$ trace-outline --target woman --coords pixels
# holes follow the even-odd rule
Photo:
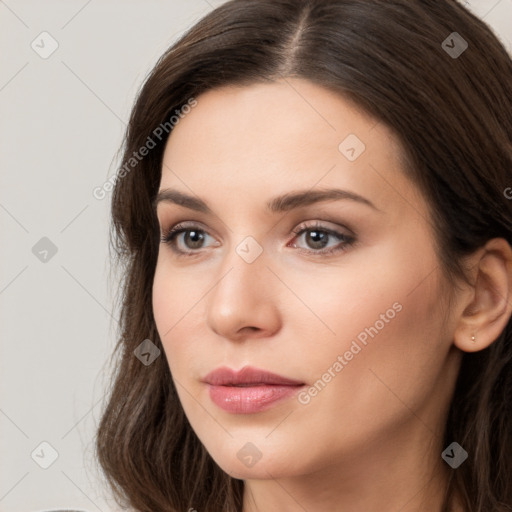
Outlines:
[[[98,459],[119,500],[137,511],[267,511],[282,510],[511,512],[512,508],[512,323],[512,203],[507,192],[512,186],[512,59],[484,23],[453,0],[337,0],[231,0],[207,15],[163,55],[141,89],[129,122],[121,165],[112,198],[113,241],[124,272],[117,370],[97,435]]]

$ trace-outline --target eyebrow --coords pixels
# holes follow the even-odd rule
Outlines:
[[[325,201],[344,200],[351,200],[368,206],[377,211],[382,211],[369,200],[353,192],[340,189],[326,189],[322,190],[308,190],[291,192],[274,198],[266,203],[266,208],[273,213],[286,212],[298,208]],[[155,211],[157,207],[161,202],[172,203],[190,209],[207,214],[214,214],[208,206],[202,199],[184,193],[173,189],[163,189],[156,196],[152,204]]]

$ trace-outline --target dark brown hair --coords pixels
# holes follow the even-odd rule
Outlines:
[[[126,164],[162,123],[193,98],[210,89],[226,85],[274,81],[283,77],[300,77],[338,92],[391,129],[403,147],[407,163],[405,171],[428,200],[440,264],[452,286],[466,275],[461,261],[493,237],[504,237],[512,245],[512,203],[503,193],[512,183],[512,59],[488,26],[454,0],[231,0],[204,17],[162,56],[139,91],[126,133],[120,172],[113,191],[111,247],[123,270],[120,291],[120,327],[112,385],[97,433],[96,446],[98,460],[119,502],[141,512],[180,511],[234,512],[242,509],[243,481],[232,478],[218,467],[194,433],[180,404],[165,356],[146,366],[134,356],[134,349],[148,338],[163,351],[152,313],[152,286],[160,239],[159,226],[152,203],[159,186],[166,135],[132,168]],[[452,470],[443,511],[448,511],[456,493],[461,497],[465,510],[473,512],[501,512],[512,511],[512,327],[511,322],[488,349],[464,355],[446,427],[444,447],[455,440],[469,452],[469,457],[457,470]],[[460,56],[450,54],[443,42],[455,31],[469,44]]]

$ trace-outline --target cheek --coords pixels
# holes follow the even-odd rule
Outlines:
[[[324,319],[337,334],[309,343],[303,352],[307,355],[311,378],[309,382],[314,388],[308,408],[316,429],[340,431],[340,421],[349,416],[354,425],[362,425],[354,436],[364,430],[368,436],[410,416],[410,408],[416,410],[426,403],[443,370],[443,363],[449,346],[441,339],[440,272],[430,260],[400,260],[398,254],[394,254],[393,264],[388,261],[381,266],[365,266],[365,273],[347,276],[342,280],[330,283],[328,289],[332,302],[323,297]]]
[[[187,383],[187,389],[194,391],[191,387],[196,385],[196,380],[203,369],[197,366],[201,359],[198,355],[211,353],[205,345],[208,335],[204,319],[205,297],[212,284],[205,280],[202,272],[195,269],[188,271],[178,269],[167,260],[164,252],[159,255],[159,260],[156,267],[152,291],[152,301],[153,313],[157,330],[162,343],[172,376],[178,383]],[[180,389],[177,384],[177,390],[181,397]],[[187,396],[183,396],[183,400],[187,401]]]
[[[295,324],[311,333],[300,343],[308,343],[317,348],[321,345],[341,347],[362,332],[376,324],[378,331],[386,332],[399,316],[404,324],[408,320],[411,333],[421,320],[430,314],[434,315],[438,292],[436,268],[437,264],[431,248],[425,243],[422,259],[410,257],[408,243],[395,238],[374,247],[351,251],[342,259],[340,264],[313,268],[303,265],[281,270],[282,278],[302,301],[302,305],[296,300],[281,311],[285,316],[282,323],[293,329]]]
[[[164,249],[160,253],[156,266],[152,290],[152,306],[156,324],[160,334],[167,333],[183,322],[187,322],[194,315],[192,309],[196,306],[203,292],[204,283],[199,282],[196,275],[191,275],[178,269],[170,263]]]
[[[402,384],[416,372],[434,374],[442,363],[443,351],[439,349],[441,328],[440,275],[435,255],[426,238],[414,246],[422,255],[421,259],[410,254],[410,245],[406,240],[401,246],[395,239],[386,245],[382,244],[374,250],[355,252],[346,259],[343,267],[336,269],[325,269],[324,273],[316,273],[315,278],[307,281],[295,277],[294,289],[318,318],[295,309],[287,320],[288,324],[298,326],[296,336],[300,339],[301,351],[307,355],[310,378],[319,379],[337,360],[338,356],[344,356],[348,363],[343,369],[343,373],[351,375],[349,386],[354,386],[361,378],[368,387],[368,380],[376,376],[369,376],[369,368],[380,368],[390,383]]]
[[[152,292],[152,304],[155,323],[169,363],[172,375],[182,367],[180,352],[180,347],[184,348],[190,345],[173,342],[179,339],[180,330],[185,326],[189,329],[189,322],[193,316],[185,314],[192,306],[188,304],[195,298],[196,302],[198,297],[189,297],[186,292],[187,288],[184,284],[179,272],[169,270],[170,266],[158,261],[155,273]]]
[[[173,285],[170,274],[164,271],[164,267],[159,263],[157,263],[152,290],[152,305],[156,326],[163,343],[165,332],[172,327],[173,323],[172,313],[175,309],[176,297],[172,290]]]

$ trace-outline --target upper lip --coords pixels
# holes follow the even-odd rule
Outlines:
[[[244,366],[241,370],[237,371],[226,367],[220,367],[210,372],[202,381],[212,385],[232,385],[255,384],[282,385],[296,386],[305,384],[297,380],[291,379],[260,369],[248,366]]]

